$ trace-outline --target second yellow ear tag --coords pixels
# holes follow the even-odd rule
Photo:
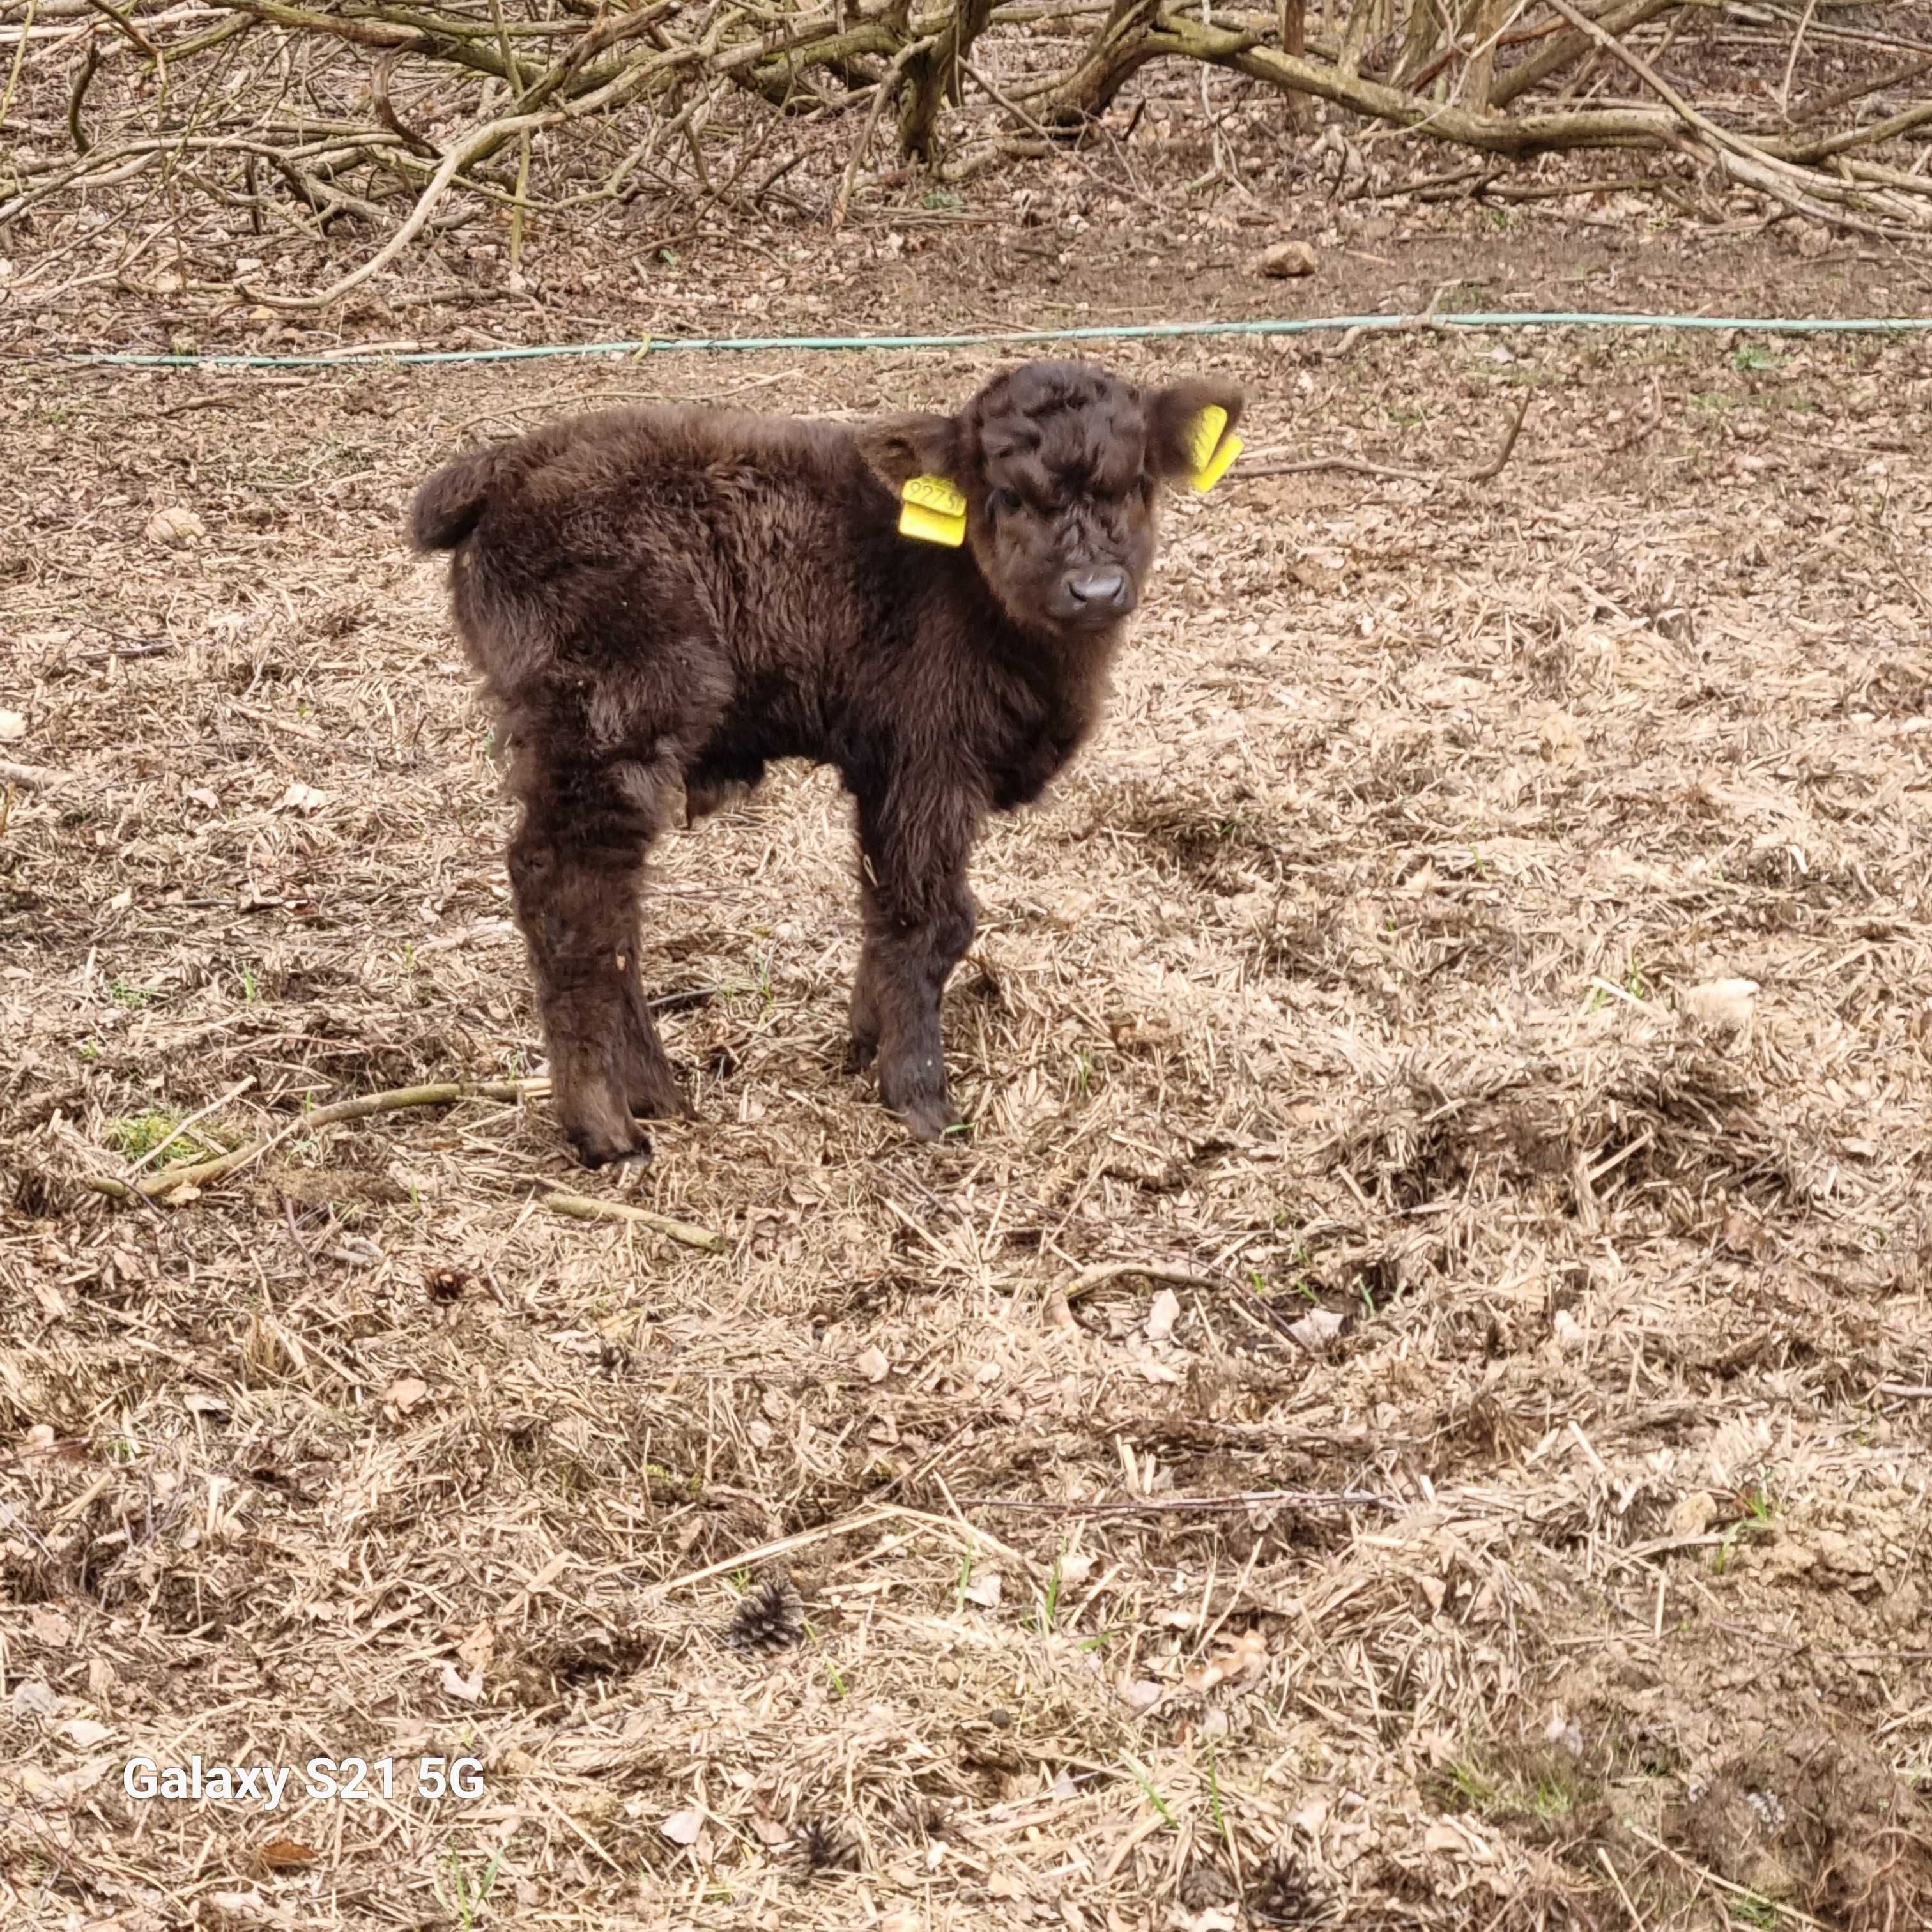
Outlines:
[[[1240,436],[1226,434],[1228,412],[1219,405],[1209,405],[1198,414],[1190,428],[1188,453],[1195,470],[1190,482],[1196,492],[1206,494],[1225,474],[1244,446]]]
[[[911,477],[902,487],[899,532],[908,538],[957,548],[963,543],[965,533],[967,504],[964,494],[947,478],[929,474]]]

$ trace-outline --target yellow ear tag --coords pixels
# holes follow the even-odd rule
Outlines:
[[[930,474],[912,477],[902,486],[899,532],[910,538],[950,547],[959,547],[965,536],[967,503],[964,495],[948,479]]]
[[[1228,420],[1227,412],[1219,405],[1208,405],[1198,413],[1190,428],[1188,454],[1195,469],[1190,482],[1197,493],[1206,494],[1222,477],[1244,447],[1240,437],[1225,434]]]

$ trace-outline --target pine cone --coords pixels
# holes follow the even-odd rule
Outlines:
[[[1307,1925],[1319,1919],[1324,1906],[1319,1892],[1304,1874],[1297,1860],[1291,1855],[1283,1855],[1269,1862],[1257,1874],[1245,1900],[1251,1918],[1258,1924],[1282,1926]]]
[[[734,1648],[750,1653],[772,1653],[793,1647],[799,1642],[803,1633],[803,1604],[799,1593],[788,1576],[769,1579],[748,1592],[736,1606],[725,1630],[726,1641]]]
[[[439,1266],[425,1269],[424,1279],[426,1293],[432,1300],[446,1304],[458,1300],[473,1278],[468,1270],[455,1266]]]
[[[1212,1859],[1196,1857],[1184,1869],[1179,1883],[1178,1895],[1181,1905],[1191,1912],[1200,1912],[1228,1904],[1236,1897],[1234,1883]]]
[[[834,1822],[821,1817],[806,1820],[799,1828],[796,1844],[809,1872],[856,1870],[860,1862],[857,1847]]]

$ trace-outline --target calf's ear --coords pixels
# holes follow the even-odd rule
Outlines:
[[[1244,395],[1239,386],[1225,380],[1192,380],[1148,394],[1144,400],[1149,418],[1148,460],[1150,466],[1166,482],[1193,476],[1204,470],[1218,446],[1234,432],[1244,409]],[[1210,409],[1222,412],[1222,420],[1203,416]]]
[[[913,414],[882,418],[858,427],[856,433],[862,456],[893,496],[913,477],[930,476],[953,481],[962,451],[958,424],[952,417],[933,414]]]

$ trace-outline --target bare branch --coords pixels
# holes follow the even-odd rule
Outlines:
[[[508,116],[482,126],[450,149],[410,214],[390,239],[364,264],[320,292],[298,297],[241,287],[245,299],[270,307],[292,310],[313,310],[326,308],[379,272],[400,254],[422,232],[434,212],[461,172],[523,134],[555,124],[563,116],[556,113]]]
[[[245,210],[256,232],[278,222],[305,244],[345,214],[374,230],[368,259],[303,295],[244,288],[247,299],[284,310],[320,310],[392,269],[406,251],[492,204],[511,208],[513,258],[532,218],[663,191],[694,219],[749,181],[783,115],[858,113],[832,196],[834,220],[844,218],[884,113],[896,108],[902,153],[933,164],[944,136],[961,142],[938,174],[958,182],[1021,156],[1066,155],[1116,194],[1156,202],[1129,171],[1081,154],[1079,137],[1142,67],[1174,58],[1216,66],[1280,92],[1292,111],[1328,103],[1328,139],[1354,154],[1349,118],[1474,152],[1480,164],[1397,187],[1378,175],[1358,193],[1544,200],[1582,191],[1574,181],[1507,179],[1515,159],[1579,149],[1691,158],[1784,210],[1891,240],[1932,230],[1928,182],[1884,150],[1932,125],[1932,99],[1858,124],[1858,104],[1932,70],[1932,51],[1840,24],[1847,0],[1773,6],[1784,84],[1760,122],[1745,127],[1667,82],[1629,37],[1661,16],[1675,28],[1702,0],[1345,0],[1312,20],[1299,0],[898,0],[851,12],[845,0],[714,0],[700,10],[668,0],[574,0],[542,16],[498,1],[365,0],[352,10],[311,0],[0,0],[1,118],[24,90],[56,128],[64,88],[72,154],[19,140],[6,151],[0,226],[62,197],[106,195],[127,184]],[[1906,52],[1889,74],[1786,113],[1801,50],[1848,38]],[[1090,38],[1058,74],[1035,62],[1018,79],[986,52],[998,33],[1066,34],[1096,14]],[[1592,104],[1540,91],[1575,82],[1576,62],[1613,63],[1636,78],[1644,98]],[[215,48],[188,115],[94,23],[103,20],[167,76]],[[1604,170],[1616,185],[1659,190],[1694,212],[1681,182]],[[959,90],[968,77],[1025,134],[1018,139]],[[268,58],[237,63],[260,92],[236,92],[235,56],[244,38]],[[566,137],[554,130],[595,122],[620,138]],[[1213,178],[1226,179],[1234,164],[1217,133]]]
[[[394,49],[377,60],[371,75],[371,98],[379,119],[414,152],[434,160],[441,160],[440,152],[432,143],[403,124],[392,105],[388,89],[388,79],[400,54]]]
[[[107,0],[87,0],[92,10],[111,22],[140,51],[152,60],[160,57],[155,46],[132,20],[109,4]]]

